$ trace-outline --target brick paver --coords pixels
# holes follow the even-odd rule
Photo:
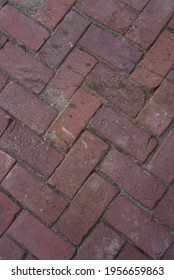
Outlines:
[[[174,259],[174,170],[174,100],[173,96],[174,72],[174,0],[168,0],[95,0],[0,0],[0,260],[35,260],[39,259],[60,260],[74,260],[96,259],[131,260]]]

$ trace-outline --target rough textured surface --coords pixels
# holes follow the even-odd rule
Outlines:
[[[174,0],[95,0],[0,0],[0,259],[33,260],[44,259],[55,260],[86,259],[127,260],[174,259],[174,169],[174,96],[173,92],[174,80]]]

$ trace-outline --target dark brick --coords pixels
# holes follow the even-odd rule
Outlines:
[[[4,73],[0,71],[0,92],[5,85],[7,81],[7,77]]]
[[[82,241],[83,237],[87,234],[90,229],[96,222],[99,218],[104,210],[117,192],[111,185],[96,174],[93,174],[86,182],[65,212],[60,218],[54,228],[65,235],[69,239],[78,245]]]
[[[0,34],[0,49],[4,46],[7,41],[7,39],[4,35]]]
[[[5,130],[9,124],[11,120],[10,116],[6,113],[0,109],[0,137]]]
[[[3,236],[0,240],[0,260],[21,260],[25,252],[22,248],[21,248],[15,243],[7,237],[5,236]]]
[[[168,250],[167,250],[162,259],[165,260],[174,260],[174,244],[172,244]]]
[[[147,3],[149,0],[121,0],[121,2],[124,2],[122,3],[127,4],[133,8],[139,11],[141,11]]]
[[[8,173],[12,167],[15,163],[15,159],[14,159],[6,153],[0,150],[0,183],[1,183],[3,179]]]
[[[116,67],[122,70],[128,71],[129,72],[133,69],[140,59],[142,55],[142,52],[137,49],[133,48],[130,44],[114,36],[108,32],[103,30],[93,25],[88,28],[88,29],[80,41],[80,45],[87,49],[93,53],[99,56]]]
[[[35,134],[29,129],[23,125],[17,122],[13,122],[5,132],[0,140],[0,144],[20,158],[30,165],[46,177],[50,176],[54,169],[59,165],[63,158],[63,155],[61,154],[42,140],[40,137]]]
[[[124,247],[124,248],[121,252],[116,259],[119,260],[150,260],[150,258],[149,258],[144,254],[136,248],[129,244]]]
[[[61,260],[70,259],[74,253],[75,250],[73,246],[57,235],[33,217],[28,213],[24,211],[17,219],[13,224],[8,231],[10,235],[14,238],[20,243],[30,250],[37,258],[45,260]]]
[[[65,159],[60,166],[56,170],[50,178],[49,183],[57,188],[69,197],[72,198],[89,175],[98,163],[106,151],[108,147],[108,145],[96,136],[87,131],[85,131],[75,144],[67,155]]]
[[[2,8],[7,2],[7,0],[0,0],[0,8]]]

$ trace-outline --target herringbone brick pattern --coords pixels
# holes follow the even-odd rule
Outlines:
[[[120,259],[174,259],[174,67],[174,0],[95,0],[8,0],[0,0],[0,259]]]

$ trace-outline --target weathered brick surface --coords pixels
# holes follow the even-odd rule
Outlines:
[[[108,145],[96,136],[87,131],[85,131],[72,148],[60,166],[58,167],[49,180],[49,183],[57,188],[69,197],[72,198],[86,179],[95,167],[106,151],[108,147]]]
[[[130,239],[141,249],[153,258],[158,260],[164,253],[168,248],[173,240],[173,236],[161,225],[156,222],[146,213],[124,197],[121,197],[116,200],[111,208],[107,211],[105,215],[105,219],[117,230],[121,232]]]
[[[108,155],[106,159],[101,166],[101,170],[113,180],[119,187],[127,192],[136,199],[138,200],[147,207],[151,208],[154,207],[155,203],[159,200],[166,190],[166,187],[152,176],[141,168],[139,165],[134,162],[129,158],[122,153],[116,150],[114,150]]]
[[[164,31],[160,36],[153,46],[145,56],[141,63],[139,65],[131,76],[132,79],[138,83],[151,89],[156,88],[161,83],[163,79],[174,64],[174,47],[173,49],[174,41],[174,34],[168,31]]]
[[[37,19],[43,24],[49,28],[52,29],[62,20],[66,13],[68,11],[75,1],[76,0],[48,0],[43,3],[43,4],[37,11],[35,15],[36,20]]]
[[[110,108],[102,107],[96,114],[90,123],[90,126],[102,135],[130,154],[142,161],[144,161],[147,157],[152,151],[155,147],[157,143],[156,139],[146,131],[135,123],[130,120],[125,116],[118,111],[114,111]]]
[[[4,35],[0,34],[0,49],[4,46],[7,41],[7,39]]]
[[[50,225],[55,222],[66,206],[66,202],[57,194],[28,172],[19,165],[15,165],[15,166],[11,171],[6,177],[2,184],[2,188],[8,192],[19,201],[26,207],[33,212],[38,216],[46,223]]]
[[[89,0],[78,0],[76,6],[76,7],[89,16],[115,30],[123,34],[124,34],[131,24],[135,21],[137,15],[133,13],[117,3],[113,0],[108,0],[106,4],[106,0],[95,0],[97,1]]]
[[[6,44],[2,50],[0,50],[0,66],[12,76],[37,93],[40,93],[45,86],[49,79],[51,78],[52,72],[49,68],[34,59],[28,54],[23,51],[23,50],[16,47],[10,43],[6,43]]]
[[[174,14],[168,24],[168,28],[173,29],[174,29]]]
[[[122,40],[114,36],[110,33],[103,30],[93,25],[89,27],[89,28],[80,41],[80,45],[99,56],[108,62],[112,65],[122,70],[124,70],[130,72],[135,66],[135,65],[140,59],[142,55],[142,52],[137,49],[133,47],[125,41]]]
[[[174,212],[174,185],[172,185],[163,198],[159,203],[156,209],[155,210],[156,215],[161,219],[163,223],[173,230],[174,230],[174,218],[173,220]]]
[[[173,181],[174,177],[173,167],[174,165],[174,159],[172,151],[173,151],[174,147],[174,128],[163,142],[159,149],[151,160],[147,166],[148,170],[158,176],[162,179],[168,183],[170,183]]]
[[[133,8],[139,11],[141,11],[148,2],[150,0],[121,0],[122,3],[127,4]]]
[[[3,30],[14,38],[21,43],[22,43],[31,48],[37,51],[43,45],[50,35],[49,32],[42,27],[36,24],[30,19],[21,13],[16,10],[16,9],[9,5],[7,5],[0,10],[0,25]],[[21,28],[21,26],[25,26],[25,28]]]
[[[4,152],[0,150],[0,181],[1,183],[3,179],[8,173],[15,163],[15,158],[14,160],[11,156]]]
[[[48,85],[46,89],[42,94],[43,99],[44,99],[60,111],[62,111],[64,108],[68,103],[68,101],[72,96],[79,86],[83,81],[87,75],[91,70],[97,62],[95,58],[91,56],[87,53],[78,49],[77,49],[71,53],[63,64],[59,69],[53,78]]]
[[[82,241],[83,237],[87,234],[89,230],[95,223],[101,215],[106,206],[107,206],[117,192],[111,185],[96,174],[92,174],[91,176],[84,185],[79,192],[75,198],[71,203],[71,204],[60,218],[55,226],[54,225],[55,229],[64,234],[69,239],[73,242],[78,245]]]
[[[77,260],[112,260],[124,244],[124,239],[120,237],[117,233],[110,228],[106,226],[103,224],[99,224],[89,237],[84,243],[78,252],[75,258]]]
[[[95,96],[94,96],[82,89],[79,89],[74,95],[70,102],[69,106],[65,110],[55,121],[48,130],[47,133],[47,138],[53,143],[59,147],[60,147],[66,150],[67,149],[73,144],[82,130],[86,125],[88,121],[89,121],[101,104]]]
[[[124,248],[121,252],[116,259],[119,260],[149,260],[150,258],[149,256],[149,258],[139,250],[131,245],[129,244],[124,247]]]
[[[7,77],[1,70],[0,73],[0,92],[5,85],[7,81]]]
[[[15,5],[25,12],[31,14],[31,15],[36,12],[38,8],[42,5],[45,0],[31,0],[33,1],[29,0],[8,0],[8,1],[10,4]]]
[[[0,109],[0,137],[4,131],[7,127],[10,122],[11,119],[9,115]]]
[[[167,250],[162,259],[165,260],[174,260],[174,244],[172,244],[168,250]]]
[[[7,237],[5,236],[3,236],[0,240],[0,260],[21,260],[25,252],[24,249],[21,248],[15,243]]]
[[[50,176],[54,169],[59,165],[63,158],[62,154],[61,154],[42,140],[42,139],[22,124],[13,122],[5,132],[0,140],[0,144],[5,147],[5,148],[30,165],[46,177]]]
[[[165,2],[162,0],[150,0],[149,2],[141,14],[131,27],[126,36],[128,39],[136,43],[144,48],[148,48],[153,42],[156,38],[165,24],[167,23],[171,16],[174,9],[174,4],[173,0],[166,0]],[[154,24],[154,23],[154,18],[156,22],[156,24]]]
[[[145,96],[143,90],[139,88],[134,86],[127,78],[112,69],[105,64],[99,63],[93,70],[89,75],[85,81],[85,85],[86,85],[99,94],[114,105],[122,110],[131,116],[136,116],[143,104],[145,100]]]
[[[0,234],[1,236],[4,232],[10,225],[13,221],[16,215],[20,210],[20,207],[7,196],[1,192],[0,193]]]
[[[68,53],[73,47],[76,42],[80,37],[88,26],[89,25],[89,21],[73,11],[71,11],[63,20],[58,26],[54,34],[41,49],[39,56],[43,62],[52,67],[57,68],[57,66],[61,63]]]
[[[173,89],[174,75],[174,71],[171,71],[166,78],[160,87],[156,92],[149,102],[141,112],[136,120],[141,123],[144,127],[158,135],[161,135],[171,122],[174,116],[174,106]]]
[[[0,0],[0,8],[2,8],[7,2],[7,0]]]
[[[1,93],[0,96],[0,103],[2,107],[15,117],[22,121],[24,123],[32,129],[35,130],[40,133],[44,133],[49,126],[57,115],[56,111],[51,107],[36,97],[35,95],[28,92],[14,82],[10,82]]]
[[[70,259],[74,253],[74,247],[53,232],[28,213],[24,211],[17,219],[13,224],[7,232],[20,243],[30,250],[37,258],[42,259],[59,260]]]

